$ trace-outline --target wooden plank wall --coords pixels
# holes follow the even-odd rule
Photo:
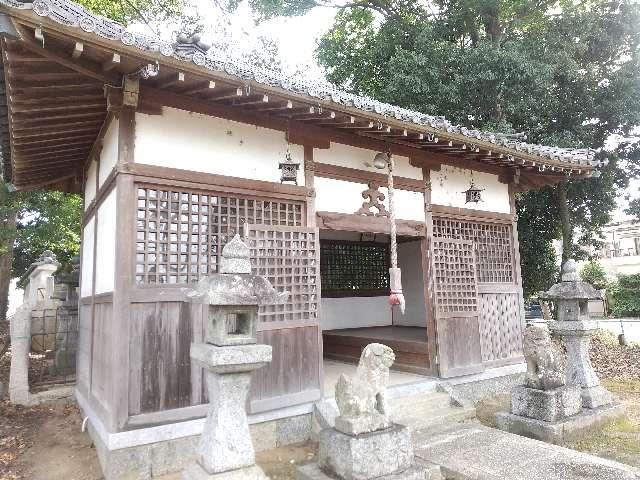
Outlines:
[[[517,292],[503,293],[481,293],[479,300],[482,362],[493,364],[519,360],[522,356],[523,324],[520,314],[520,297]]]
[[[201,402],[201,395],[193,393],[191,383],[191,364],[189,356],[191,342],[194,341],[193,328],[194,319],[191,314],[191,304],[179,301],[132,303],[130,307],[129,363],[130,367],[129,382],[129,415],[186,407]]]
[[[94,307],[93,330],[93,350],[91,362],[91,384],[90,391],[92,395],[101,405],[105,410],[109,410],[109,399],[113,385],[111,379],[111,349],[108,340],[111,336],[113,313],[113,304],[110,302],[96,303]]]
[[[83,391],[88,392],[90,388],[91,378],[91,361],[92,353],[91,349],[92,339],[92,327],[93,323],[92,312],[92,305],[90,304],[80,304],[79,309],[78,334],[77,366],[76,373],[76,380],[77,384]]]
[[[258,335],[258,342],[273,346],[273,359],[270,365],[260,370],[254,375],[250,395],[250,411],[255,412],[268,410],[306,401],[317,400],[320,395],[319,386],[320,382],[318,365],[320,361],[319,325],[303,327],[261,331]]]

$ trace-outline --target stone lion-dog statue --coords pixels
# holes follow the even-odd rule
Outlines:
[[[350,435],[355,435],[389,428],[392,424],[386,397],[386,389],[389,379],[389,369],[395,360],[395,354],[391,348],[383,344],[373,343],[366,346],[361,355],[356,373],[351,379],[342,373],[338,380],[335,389],[335,397],[340,415],[336,418],[335,429]]]
[[[525,378],[525,386],[540,390],[551,390],[565,385],[565,376],[562,358],[560,354],[554,349],[549,332],[545,329],[531,325],[525,329],[524,344],[524,354],[527,365],[527,370]]]

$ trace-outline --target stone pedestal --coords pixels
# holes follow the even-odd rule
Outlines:
[[[406,426],[394,425],[388,429],[355,436],[348,435],[333,429],[325,429],[320,432],[319,458],[318,463],[322,470],[344,480],[364,480],[382,477],[398,472],[402,472],[412,466],[413,460],[413,451],[409,432]]]
[[[579,386],[582,391],[582,400],[584,408],[593,409],[613,404],[613,397],[605,388],[601,386],[598,378],[592,366],[589,355],[589,347],[591,339],[597,328],[597,322],[586,320],[584,321],[564,321],[550,322],[549,327],[551,331],[562,338],[566,346],[567,352],[567,363],[566,378],[567,384]]]
[[[552,422],[578,414],[582,409],[581,391],[579,387],[571,386],[566,386],[557,388],[550,390],[540,390],[531,388],[524,386],[517,386],[512,389],[511,410],[512,414],[519,416],[536,419],[548,422]]]
[[[267,478],[255,463],[255,454],[251,439],[245,408],[252,371],[269,363],[272,357],[272,347],[267,345],[258,345],[218,346],[200,343],[191,345],[191,360],[206,369],[206,379],[210,401],[208,413],[197,450],[196,462],[185,469],[182,476],[183,480],[229,480],[242,479],[261,480]]]

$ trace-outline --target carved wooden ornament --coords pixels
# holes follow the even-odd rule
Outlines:
[[[389,214],[383,203],[385,196],[382,192],[379,191],[380,185],[374,182],[370,182],[368,185],[368,189],[362,192],[362,196],[366,201],[362,203],[362,206],[356,213],[360,215],[383,217],[388,217]],[[378,211],[371,210],[373,209]]]

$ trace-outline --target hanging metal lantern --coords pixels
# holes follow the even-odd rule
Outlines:
[[[470,188],[461,193],[465,193],[466,199],[465,203],[477,203],[482,201],[481,192],[485,189],[481,189],[476,187],[472,179],[470,184]]]
[[[299,165],[299,163],[293,160],[291,156],[289,145],[287,143],[287,150],[285,156],[285,160],[279,163],[279,168],[281,171],[281,183],[292,182],[297,186],[297,180]]]

